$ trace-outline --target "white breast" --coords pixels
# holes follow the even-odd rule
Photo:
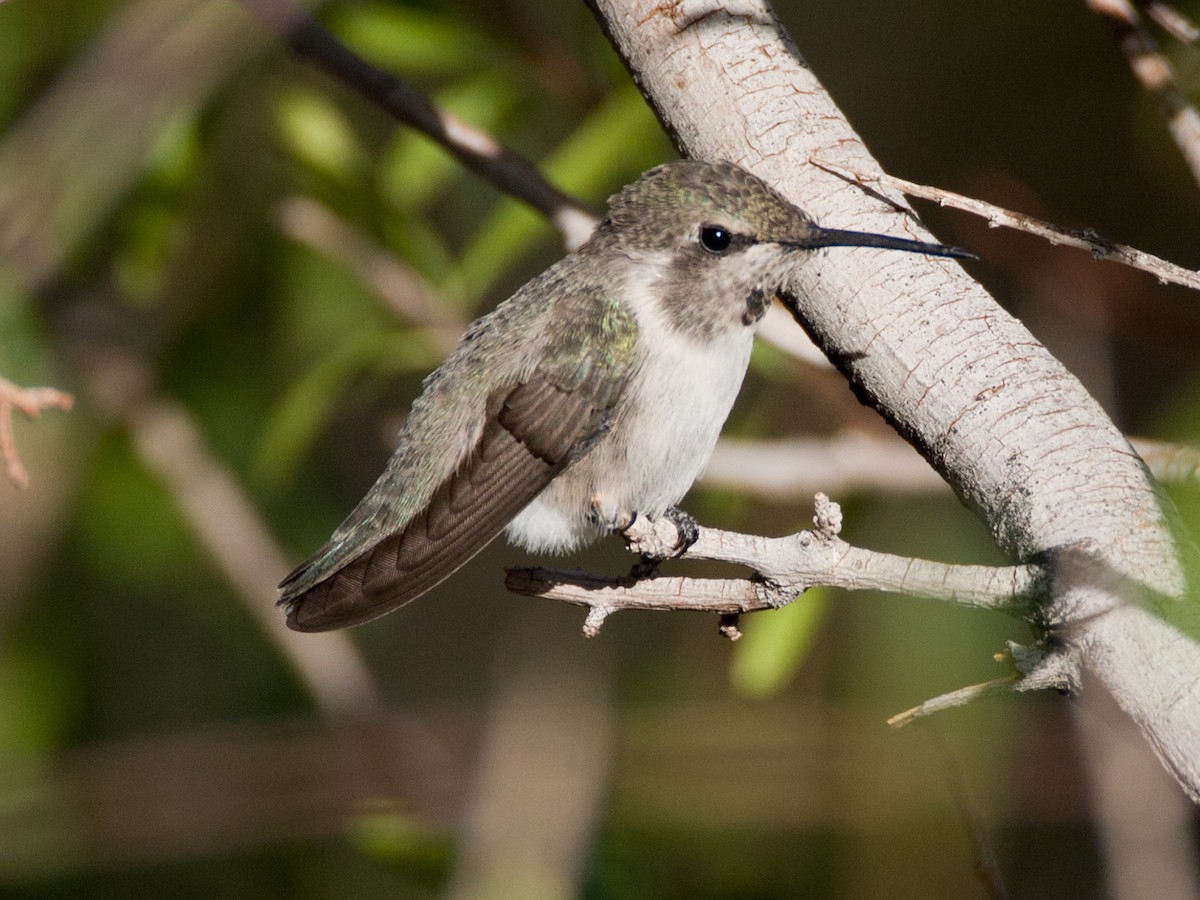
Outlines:
[[[591,513],[593,505],[608,525],[626,520],[633,513],[655,518],[680,501],[705,468],[744,379],[753,343],[754,326],[737,326],[711,340],[699,340],[674,328],[654,301],[643,292],[627,291],[624,297],[638,316],[640,362],[614,413],[610,430],[585,457],[560,475],[508,527],[509,540],[537,551],[566,551],[602,535],[608,528],[598,525]]]

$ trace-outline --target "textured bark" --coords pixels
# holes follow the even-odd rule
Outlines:
[[[790,286],[796,316],[865,403],[875,408],[926,457],[988,525],[998,544],[1018,562],[1044,561],[1055,578],[1037,623],[1054,666],[1067,671],[1085,670],[1104,683],[1141,729],[1191,797],[1200,802],[1200,631],[1170,524],[1172,515],[1137,454],[1079,382],[954,262],[858,249],[851,252],[828,251],[798,267]],[[863,172],[879,172],[877,164],[802,59],[766,4],[754,1],[725,3],[594,0],[593,6],[625,62],[684,155],[738,162],[776,186],[823,225],[932,239],[912,214],[901,211],[811,164],[813,158],[841,162]]]

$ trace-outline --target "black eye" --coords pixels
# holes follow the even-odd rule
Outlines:
[[[732,233],[724,227],[719,225],[703,225],[700,231],[700,243],[709,252],[717,255],[722,254],[730,247],[732,240]]]

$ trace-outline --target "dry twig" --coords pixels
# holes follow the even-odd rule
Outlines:
[[[1160,282],[1177,284],[1200,291],[1200,272],[1187,269],[1135,248],[1109,241],[1090,230],[1067,229],[1022,213],[1014,212],[989,203],[934,187],[922,185],[889,175],[873,176],[856,167],[820,158],[810,158],[811,162],[820,168],[846,180],[865,186],[869,181],[884,185],[908,195],[922,198],[985,218],[990,227],[1006,227],[1043,237],[1053,244],[1060,244],[1086,250],[1096,258],[1121,263],[1154,275]]]
[[[12,414],[15,409],[31,419],[37,418],[42,410],[51,408],[69,411],[75,402],[71,394],[48,387],[23,388],[0,376],[0,457],[9,479],[16,487],[24,489],[30,484],[28,472],[21,460],[16,445],[13,431]]]

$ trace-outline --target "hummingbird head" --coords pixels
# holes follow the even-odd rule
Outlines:
[[[944,256],[971,257],[965,250],[876,234],[822,228],[767,183],[733,163],[678,160],[651,169],[609,200],[609,214],[597,233],[603,243],[615,242],[620,251],[642,265],[650,262],[655,293],[673,325],[701,337],[710,337],[731,327],[748,327],[756,323],[781,285],[797,251],[839,246],[867,246]]]

